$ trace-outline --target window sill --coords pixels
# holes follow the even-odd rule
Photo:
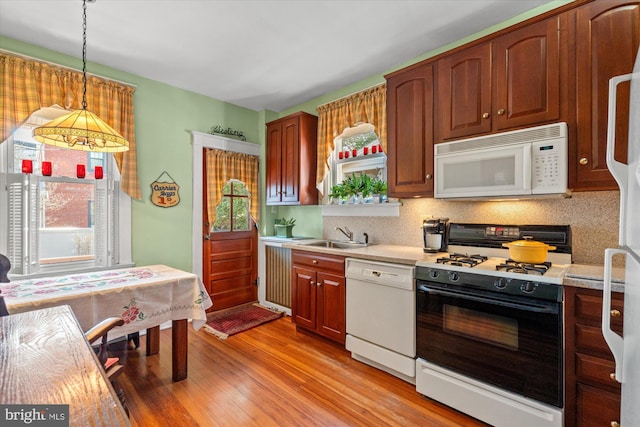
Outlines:
[[[399,209],[402,203],[398,202],[387,202],[389,203],[369,204],[356,204],[334,205],[321,205],[321,215],[324,216],[376,216],[399,217]]]

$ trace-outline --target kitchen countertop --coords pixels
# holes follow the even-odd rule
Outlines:
[[[349,249],[341,249],[312,246],[308,244],[324,239],[309,239],[302,241],[290,241],[282,244],[283,247],[299,250],[330,254],[362,259],[408,265],[415,265],[417,261],[432,262],[438,257],[444,256],[444,253],[424,253],[422,247],[416,247],[393,245],[374,244],[369,246]],[[600,265],[571,264],[563,282],[563,286],[570,286],[603,290],[604,267]],[[624,283],[625,269],[620,267],[613,267],[613,275],[612,290],[616,292],[624,292]]]

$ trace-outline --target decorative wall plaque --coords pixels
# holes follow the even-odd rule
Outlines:
[[[180,187],[165,170],[155,181],[151,183],[151,187],[152,191],[151,196],[151,200],[154,205],[166,208],[175,206],[180,202],[179,191]],[[166,174],[165,180],[168,178],[170,181],[161,181]]]

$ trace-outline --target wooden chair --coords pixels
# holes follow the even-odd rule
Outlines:
[[[124,325],[124,320],[119,317],[110,317],[93,326],[85,334],[86,339],[92,344],[100,339],[102,339],[98,346],[97,356],[106,373],[107,378],[111,383],[128,417],[129,413],[125,398],[124,392],[117,384],[117,378],[121,375],[125,367],[118,363],[119,358],[110,358],[108,354],[108,341],[107,336],[109,331],[115,327]]]

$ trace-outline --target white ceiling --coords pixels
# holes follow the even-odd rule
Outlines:
[[[87,60],[258,111],[265,109],[280,111],[388,70],[422,54],[548,2],[547,0],[206,0],[99,0],[87,4]],[[0,0],[0,34],[5,36],[81,58],[82,46],[82,2],[78,0]]]

